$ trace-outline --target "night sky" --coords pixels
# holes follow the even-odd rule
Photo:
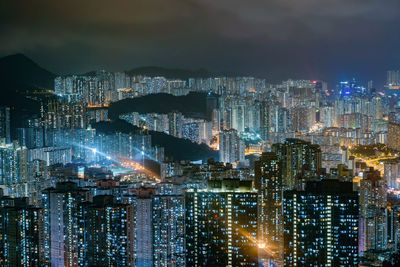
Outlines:
[[[364,80],[374,79],[378,84],[383,83],[387,69],[400,69],[400,0],[200,0],[138,0],[117,1],[111,0],[85,1],[61,1],[3,0],[0,4],[0,56],[21,52],[27,55],[44,67],[56,73],[80,73],[101,68],[113,71],[151,65],[197,69],[202,67],[215,72],[230,72],[255,75],[274,81],[290,78],[321,79],[332,81],[354,77]]]

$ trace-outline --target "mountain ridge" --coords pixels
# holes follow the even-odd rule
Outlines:
[[[150,94],[143,96],[132,98],[128,98],[112,103],[109,108],[109,117],[113,120],[118,119],[120,115],[135,112],[142,114],[152,113],[167,114],[174,111],[177,111],[188,117],[205,119],[210,121],[211,119],[207,113],[207,100],[208,94],[204,92],[190,92],[188,95],[176,96],[170,94],[164,93]],[[168,103],[168,105],[163,105],[163,103]]]
[[[8,87],[9,89],[17,91],[34,90],[41,89],[45,90],[49,90],[53,89],[54,83],[55,74],[47,70],[42,67],[37,63],[30,58],[23,54],[18,53],[16,54],[10,55],[0,58],[0,88]]]

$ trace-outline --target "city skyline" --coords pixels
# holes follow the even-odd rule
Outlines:
[[[120,265],[140,267],[163,266],[307,266],[317,263],[329,266],[355,266],[376,261],[383,264],[397,256],[400,242],[400,156],[400,107],[399,102],[400,70],[387,71],[386,87],[377,90],[370,81],[366,88],[354,80],[342,81],[332,88],[325,82],[318,80],[286,80],[276,83],[253,77],[199,77],[189,72],[177,78],[169,73],[110,72],[102,70],[87,74],[56,76],[48,73],[23,55],[15,55],[7,61],[10,77],[7,81],[16,91],[10,93],[38,106],[30,112],[11,103],[0,107],[0,226],[4,233],[0,238],[0,263],[7,266],[32,264],[36,266],[76,266],[103,263],[108,266]],[[18,112],[26,114],[15,123]]]
[[[0,266],[42,267],[115,266],[142,267],[275,267],[320,266],[337,267],[400,267],[400,69],[399,0],[355,0],[256,0],[252,1],[228,0],[64,1],[4,1],[0,6],[0,83]]]

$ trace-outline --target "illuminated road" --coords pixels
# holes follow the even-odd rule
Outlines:
[[[144,166],[137,162],[129,159],[124,159],[120,161],[120,165],[124,167],[133,169],[134,170],[140,171],[150,176],[156,180],[156,181],[160,181],[159,176],[159,175],[144,167]]]
[[[372,167],[380,172],[381,176],[383,176],[384,167],[383,165],[383,161],[388,160],[395,159],[399,157],[397,156],[381,156],[383,157],[379,157],[372,159],[366,159],[362,157],[356,157],[356,160],[359,161],[366,163],[368,167]]]

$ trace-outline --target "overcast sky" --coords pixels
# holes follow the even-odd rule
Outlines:
[[[233,72],[259,76],[275,81],[289,78],[322,79],[332,82],[341,79],[355,77],[365,81],[371,79],[383,84],[387,69],[400,69],[400,0],[135,0],[59,1],[5,0],[0,3],[0,56],[21,52],[27,55],[44,67],[56,73],[79,73],[101,68],[113,71],[152,65],[196,69],[202,67],[215,72]]]

